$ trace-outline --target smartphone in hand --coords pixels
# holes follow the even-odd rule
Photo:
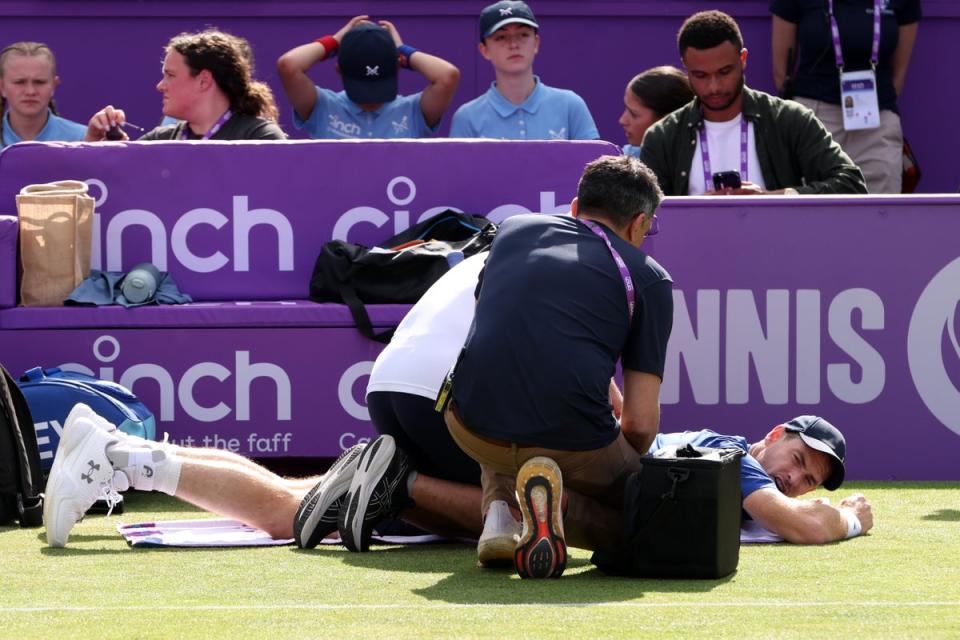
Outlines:
[[[721,191],[725,189],[738,189],[742,187],[741,177],[738,171],[733,170],[714,173],[713,176],[714,190]]]

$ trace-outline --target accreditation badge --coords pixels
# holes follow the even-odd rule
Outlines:
[[[872,69],[862,71],[846,72],[840,73],[841,105],[843,120],[843,126],[846,131],[876,128],[880,126],[879,106],[875,73]]]

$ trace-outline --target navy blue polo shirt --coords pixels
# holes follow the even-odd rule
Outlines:
[[[636,306],[630,323],[624,282],[604,241],[574,217],[531,214],[509,217],[498,230],[478,288],[476,315],[454,377],[453,398],[462,421],[475,433],[495,439],[560,450],[583,451],[605,447],[617,437],[619,428],[608,401],[608,387],[619,358],[624,368],[662,377],[667,345],[673,319],[672,286],[669,274],[654,260],[605,228],[607,235],[628,266],[636,291]]]

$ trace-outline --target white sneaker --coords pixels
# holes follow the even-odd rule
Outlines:
[[[95,420],[83,415],[82,408],[75,416],[73,410],[65,423],[62,435],[46,485],[44,500],[43,518],[48,544],[52,547],[64,547],[73,526],[80,521],[88,509],[102,496],[110,500],[114,494],[113,485],[114,469],[106,455],[106,446],[117,441],[117,437],[99,427]]]
[[[86,418],[94,422],[96,426],[108,432],[113,432],[117,431],[117,427],[102,416],[94,411],[90,406],[83,403],[76,403],[64,421],[64,425],[70,424],[80,418]]]
[[[521,534],[521,525],[513,516],[507,503],[501,499],[490,503],[484,523],[484,528],[478,543],[478,566],[511,566],[514,561],[514,553]]]

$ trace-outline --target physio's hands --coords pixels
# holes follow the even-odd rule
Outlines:
[[[852,510],[858,518],[862,526],[861,534],[868,532],[873,526],[874,522],[871,505],[866,499],[864,495],[857,493],[843,499],[840,503],[840,508],[847,508]]]
[[[623,396],[614,378],[612,378],[609,385],[609,400],[614,417],[619,421],[622,417],[623,403]]]

